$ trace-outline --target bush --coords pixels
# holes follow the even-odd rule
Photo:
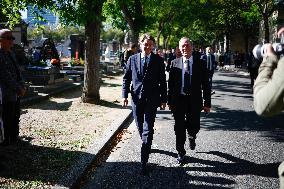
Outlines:
[[[72,58],[70,62],[70,65],[73,66],[83,66],[84,64],[84,60],[80,58],[81,59],[78,59]]]

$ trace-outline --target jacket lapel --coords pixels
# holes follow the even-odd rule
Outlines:
[[[142,70],[143,72],[141,62],[141,53],[137,53],[137,58],[136,56],[137,60],[137,65],[138,73],[143,73]]]

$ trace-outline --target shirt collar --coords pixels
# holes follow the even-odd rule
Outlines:
[[[145,56],[145,53],[141,53],[141,58],[145,58],[146,54]],[[151,54],[151,53],[148,55],[147,56],[149,59]]]
[[[187,59],[184,57],[182,57],[183,63],[187,62],[185,61],[188,60],[189,60],[191,64],[193,61],[193,56],[189,56],[191,57]]]

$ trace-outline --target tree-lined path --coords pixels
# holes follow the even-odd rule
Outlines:
[[[283,125],[284,121],[283,116],[278,116],[270,119],[262,118],[256,115],[252,107],[253,101],[251,90],[249,87],[249,80],[246,73],[224,72],[217,72],[214,76],[214,90],[217,92],[212,97],[213,112],[208,115],[202,114],[201,121],[202,127],[197,139],[197,148],[192,152],[186,142],[187,153],[186,158],[186,164],[183,166],[178,166],[176,162],[175,139],[173,127],[173,118],[169,111],[159,111],[155,124],[155,132],[149,164],[150,168],[149,176],[139,176],[140,158],[140,143],[138,133],[133,122],[124,133],[121,141],[115,148],[108,158],[107,161],[90,174],[88,180],[82,188],[199,188],[279,188],[277,168],[280,163],[284,158],[283,150],[284,148],[284,130]]]

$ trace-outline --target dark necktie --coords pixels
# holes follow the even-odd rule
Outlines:
[[[184,69],[184,84],[183,91],[185,94],[189,94],[190,92],[190,78],[191,80],[190,75],[190,67],[189,60],[187,60],[186,62],[188,69],[186,69],[188,70]]]
[[[146,55],[144,58],[143,70],[144,76],[146,72],[147,71],[148,63],[148,58]]]
[[[210,70],[211,70],[212,66],[211,57],[210,53],[208,56],[207,54],[207,69]]]

